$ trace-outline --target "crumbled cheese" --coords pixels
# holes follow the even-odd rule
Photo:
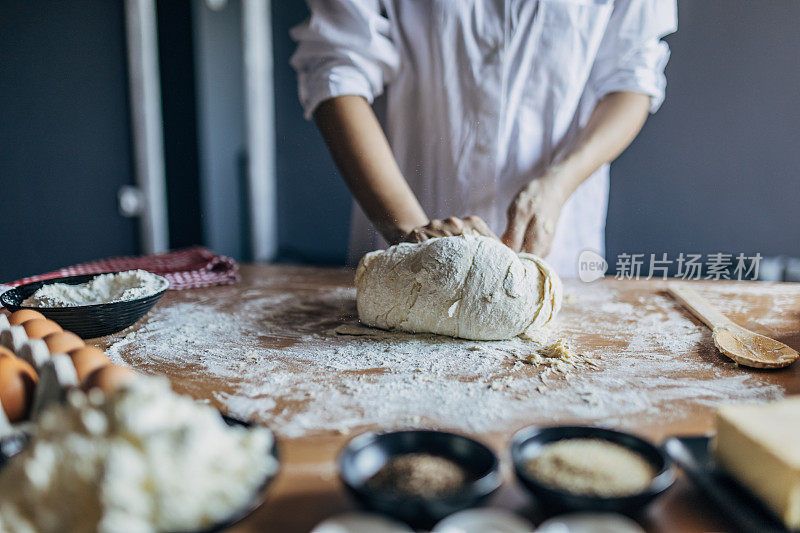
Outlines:
[[[75,531],[128,532],[183,531],[206,527],[228,517],[251,500],[262,482],[276,471],[277,463],[270,453],[273,442],[272,434],[263,428],[228,427],[214,409],[173,393],[163,378],[140,377],[127,388],[106,401],[98,390],[86,395],[79,391],[71,392],[66,405],[55,406],[43,414],[27,447],[0,471],[0,531],[12,533]]]

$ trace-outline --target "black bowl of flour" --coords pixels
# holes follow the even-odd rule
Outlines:
[[[502,482],[497,457],[491,449],[476,440],[457,434],[428,430],[410,430],[385,433],[367,433],[357,436],[348,443],[339,456],[339,471],[341,480],[355,500],[368,509],[389,515],[418,528],[430,527],[443,518],[455,512],[482,504],[498,489]],[[412,484],[404,483],[398,476],[395,484],[391,475],[400,476],[408,472],[407,466],[394,473],[386,471],[402,458],[427,459],[437,468],[447,465],[454,469],[458,469],[459,483],[439,494],[414,493]],[[439,480],[454,473],[440,470],[432,473],[434,479]]]
[[[155,305],[169,287],[169,281],[159,276],[163,280],[159,289],[155,292],[136,299],[101,304],[65,307],[34,307],[22,305],[24,301],[45,285],[59,283],[74,285],[85,283],[100,275],[99,273],[55,278],[22,285],[7,291],[0,296],[0,304],[13,312],[23,309],[31,309],[58,323],[63,329],[70,331],[85,339],[100,337],[118,332],[134,324]]]

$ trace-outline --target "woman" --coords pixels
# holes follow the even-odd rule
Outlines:
[[[675,0],[310,0],[311,18],[291,31],[299,46],[291,61],[298,73],[300,98],[307,118],[314,117],[342,174],[356,199],[351,228],[350,260],[357,260],[364,252],[403,240],[419,240],[473,229],[485,234],[497,233],[510,248],[543,256],[565,277],[576,274],[579,253],[587,248],[603,255],[608,186],[608,164],[626,148],[640,130],[649,112],[655,112],[663,101],[668,47],[660,38],[676,30]],[[387,110],[385,135],[369,104],[386,89]]]

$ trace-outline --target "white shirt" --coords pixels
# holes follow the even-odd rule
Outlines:
[[[341,95],[361,95],[371,102],[387,88],[386,133],[401,170],[430,218],[473,215],[481,216],[498,236],[505,230],[507,207],[518,191],[550,165],[588,119],[597,101],[608,92],[631,91],[651,95],[651,112],[657,110],[663,100],[666,82],[663,72],[669,56],[668,45],[659,39],[677,29],[676,0],[310,0],[311,17],[290,32],[299,45],[290,62],[298,72],[300,99],[308,119],[322,100]],[[576,276],[579,253],[587,248],[603,255],[609,181],[607,164],[576,189],[562,209],[548,260],[561,276]],[[364,252],[387,246],[356,204],[351,225],[350,259],[357,261]]]

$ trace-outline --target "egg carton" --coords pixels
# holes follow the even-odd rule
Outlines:
[[[70,357],[64,353],[51,353],[43,339],[29,339],[23,327],[10,325],[6,315],[0,313],[0,345],[8,349],[32,366],[38,375],[38,382],[35,389],[28,421],[11,424],[0,403],[0,438],[23,432],[30,423],[36,421],[47,407],[54,403],[61,403],[65,401],[68,391],[78,385],[77,373]]]

